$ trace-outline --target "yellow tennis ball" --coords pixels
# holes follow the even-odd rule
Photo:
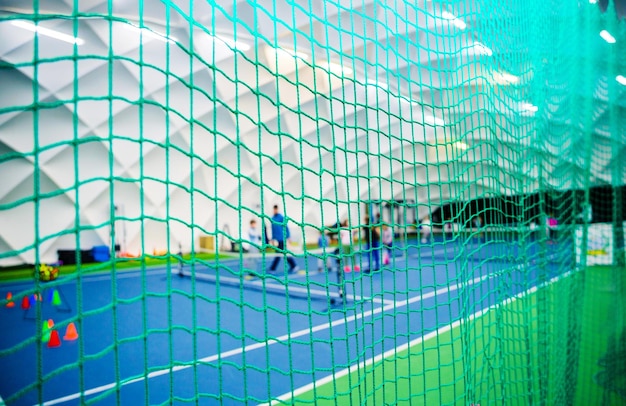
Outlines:
[[[46,264],[41,264],[39,267],[39,278],[40,280],[45,282],[53,280],[58,276],[58,269],[56,269]]]

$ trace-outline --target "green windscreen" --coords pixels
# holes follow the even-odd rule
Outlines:
[[[0,378],[0,404],[206,404],[617,405],[626,403],[625,235],[626,221],[626,30],[621,2],[512,0],[492,1],[255,0],[7,1],[0,2]]]

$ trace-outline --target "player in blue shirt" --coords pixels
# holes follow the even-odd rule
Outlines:
[[[289,240],[290,236],[290,232],[283,216],[279,211],[278,205],[273,206],[274,213],[271,219],[271,228],[272,240],[280,255],[275,256],[270,266],[269,271],[271,272],[275,271],[280,261],[281,257],[280,253],[285,249],[286,244]],[[295,272],[298,269],[294,258],[285,253],[287,262],[290,264],[289,273]]]

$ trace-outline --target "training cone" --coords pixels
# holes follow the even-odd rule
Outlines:
[[[58,331],[56,330],[52,330],[50,336],[50,338],[48,342],[48,347],[51,348],[60,347],[61,343]]]
[[[72,341],[77,339],[78,337],[77,331],[74,323],[72,322],[67,326],[65,334],[63,338],[67,341]]]
[[[61,300],[59,292],[55,288],[53,295],[52,304],[55,306],[60,306],[61,304]]]
[[[6,296],[6,298],[7,302],[6,307],[11,308],[15,306],[15,304],[12,299],[12,293],[10,292],[8,292]]]
[[[50,328],[48,324],[48,321],[44,321],[42,324],[42,342],[46,343],[47,342],[50,340]]]
[[[30,301],[28,296],[24,296],[22,300],[21,308],[24,309],[29,309],[30,307]]]

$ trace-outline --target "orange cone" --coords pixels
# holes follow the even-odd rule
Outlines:
[[[8,292],[6,298],[7,302],[6,307],[11,308],[15,306],[15,304],[12,299],[12,292]]]
[[[63,338],[67,341],[72,341],[77,339],[78,338],[78,334],[74,323],[72,322],[67,326],[65,334]]]
[[[24,309],[29,309],[30,307],[30,301],[28,297],[26,296],[24,296],[22,300],[21,308]]]
[[[51,329],[54,327],[54,321],[51,319],[49,319],[47,323],[48,323],[48,328]]]
[[[50,338],[47,345],[49,348],[53,348],[61,346],[61,343],[58,331],[56,330],[52,330],[51,333]]]

